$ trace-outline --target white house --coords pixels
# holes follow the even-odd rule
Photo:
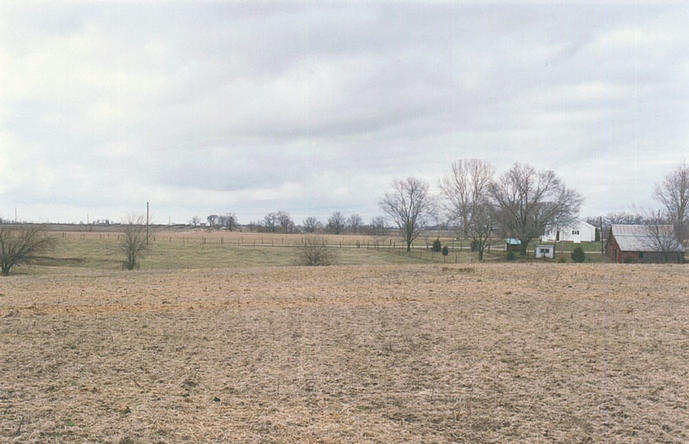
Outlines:
[[[596,235],[596,227],[582,220],[577,220],[570,224],[565,226],[552,226],[547,228],[544,234],[541,238],[541,242],[571,241],[575,243],[595,241]]]

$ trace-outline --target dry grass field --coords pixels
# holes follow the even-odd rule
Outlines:
[[[689,439],[689,269],[686,265],[663,266],[535,264],[443,265],[398,264],[378,266],[296,267],[138,271],[134,272],[70,269],[61,273],[16,275],[0,280],[0,442],[23,442],[511,442],[685,442]]]
[[[224,232],[159,232],[151,235],[151,250],[141,262],[141,270],[209,268],[284,266],[300,265],[298,246],[304,237],[298,234],[230,233]],[[38,274],[72,272],[76,270],[121,270],[123,257],[118,246],[118,237],[122,234],[114,232],[105,233],[54,232],[50,234],[58,239],[56,246],[38,261],[39,267],[18,267],[13,272]],[[428,263],[464,263],[477,262],[477,254],[467,250],[454,250],[446,257],[423,246],[415,249],[409,254],[393,240],[368,236],[344,236],[327,235],[320,237],[327,242],[333,254],[335,265],[370,265]],[[487,260],[504,260],[504,250],[485,255]]]

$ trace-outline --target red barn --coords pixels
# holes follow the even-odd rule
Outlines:
[[[679,263],[683,262],[684,256],[684,249],[676,239],[671,226],[661,226],[656,229],[646,225],[629,225],[613,224],[610,229],[610,233],[604,249],[609,260],[619,263],[664,263],[668,262]]]

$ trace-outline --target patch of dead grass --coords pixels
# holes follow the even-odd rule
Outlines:
[[[243,269],[29,276],[13,276],[0,282],[0,440],[23,442],[103,441],[108,442],[321,442],[670,441],[689,441],[688,371],[689,345],[689,274],[686,266],[503,264],[466,267],[409,266]]]

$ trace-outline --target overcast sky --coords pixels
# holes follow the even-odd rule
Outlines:
[[[488,6],[464,4],[280,4],[170,2],[1,2],[0,7],[0,217],[13,219],[16,206],[20,219],[42,221],[120,220],[130,213],[144,211],[148,199],[157,223],[187,222],[191,217],[233,211],[243,224],[282,208],[298,220],[311,215],[324,219],[335,210],[369,217],[381,214],[376,203],[395,177],[421,176],[435,188],[455,158],[479,158],[491,162],[500,173],[517,160],[554,171],[585,197],[582,217],[650,205],[653,185],[689,155],[689,8],[686,3],[655,5],[639,2],[603,6],[502,3]]]

